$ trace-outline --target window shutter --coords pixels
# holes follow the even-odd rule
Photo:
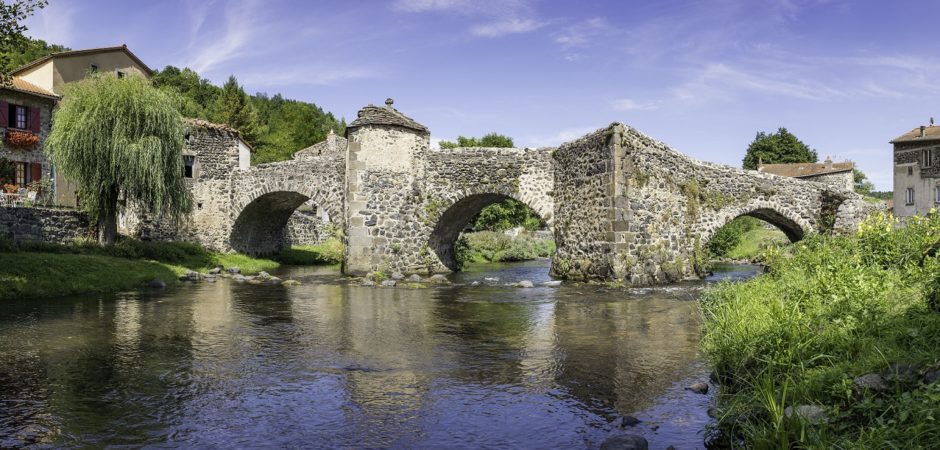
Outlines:
[[[36,133],[40,133],[40,108],[29,108],[29,126],[28,124],[30,130]]]
[[[9,119],[8,115],[9,111],[9,103],[4,101],[0,101],[0,126],[4,127],[8,127],[9,123]]]
[[[42,176],[42,164],[38,163],[32,163],[30,168],[31,170],[31,175],[30,182],[41,180]]]

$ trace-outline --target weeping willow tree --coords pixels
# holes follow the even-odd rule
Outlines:
[[[153,214],[176,218],[190,209],[191,201],[183,180],[182,152],[184,131],[182,119],[171,97],[152,86],[148,80],[137,76],[119,78],[110,74],[99,74],[66,86],[64,97],[55,112],[53,129],[45,143],[45,150],[50,160],[64,176],[77,182],[82,205],[97,224],[99,243],[112,244],[116,237],[119,196]]]

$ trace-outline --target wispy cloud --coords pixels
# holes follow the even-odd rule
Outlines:
[[[529,138],[525,146],[537,148],[540,147],[553,147],[579,138],[596,130],[597,126],[587,126],[583,127],[575,127],[563,129],[553,134],[544,136],[536,136]]]
[[[72,47],[79,47],[74,39],[74,16],[78,11],[75,4],[64,2],[53,2],[37,12],[24,23],[28,29],[26,35],[43,40],[47,42]]]
[[[472,35],[480,37],[493,38],[507,35],[528,33],[544,27],[549,22],[537,19],[529,0],[398,0],[391,5],[393,10],[411,13],[425,13],[432,12],[458,14],[481,19],[485,21],[471,25],[469,30]]]
[[[619,111],[653,110],[658,107],[658,102],[641,102],[628,98],[616,99],[610,103],[612,108]]]
[[[190,48],[193,50],[187,62],[188,66],[201,73],[209,73],[224,63],[243,57],[258,49],[255,38],[262,34],[268,28],[269,23],[261,19],[263,2],[251,0],[240,3],[230,3],[212,8],[211,11],[223,11],[223,18],[220,29],[207,29],[204,15],[209,13],[210,9],[202,8],[196,10],[197,14],[193,17],[192,22],[191,34],[192,38]]]
[[[527,33],[538,29],[546,25],[546,22],[541,22],[530,19],[497,19],[496,21],[489,23],[475,25],[471,29],[472,34],[483,37],[498,37],[510,34],[516,34]]]
[[[344,69],[340,68],[328,69],[321,67],[306,68],[287,70],[280,69],[272,71],[249,73],[239,79],[245,84],[257,87],[272,87],[298,85],[332,85],[352,80],[381,78],[384,71],[377,69]]]
[[[712,63],[705,66],[695,78],[675,88],[672,92],[676,98],[682,100],[731,99],[742,91],[747,91],[798,98],[806,100],[821,100],[845,96],[846,92],[815,80],[789,77],[782,73],[777,76],[738,69],[722,63]]]

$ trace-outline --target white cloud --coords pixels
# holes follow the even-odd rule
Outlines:
[[[205,30],[205,17],[198,14],[205,14],[207,9],[203,8],[199,9],[193,20],[191,48],[194,52],[185,65],[200,73],[207,73],[224,63],[246,56],[253,50],[257,51],[256,38],[266,30],[267,26],[260,16],[263,3],[253,0],[237,4],[228,4],[212,9],[216,11],[221,10],[224,15],[220,30]]]
[[[25,35],[46,41],[47,43],[63,45],[69,47],[82,47],[74,41],[74,23],[73,18],[77,11],[76,5],[65,2],[52,2],[44,8],[38,11],[24,22],[28,29]]]
[[[352,80],[382,77],[382,71],[375,69],[326,69],[322,67],[313,67],[286,71],[280,68],[272,72],[259,72],[251,73],[239,78],[240,82],[255,87],[267,87],[297,85],[330,85]]]
[[[567,142],[575,140],[597,130],[597,127],[575,127],[563,129],[551,135],[545,136],[538,136],[530,138],[525,146],[537,148],[542,147],[554,147]]]
[[[652,110],[657,108],[658,106],[656,102],[639,102],[635,100],[627,98],[618,99],[611,102],[611,107],[616,110],[620,111],[643,110]]]
[[[490,23],[476,25],[470,30],[474,35],[484,37],[498,37],[510,34],[520,34],[533,31],[544,26],[545,22],[540,22],[530,19],[507,19],[505,20],[500,19]]]
[[[674,96],[681,100],[729,99],[734,97],[741,91],[749,91],[798,98],[806,100],[820,100],[846,96],[846,92],[817,81],[796,77],[792,74],[780,73],[773,75],[738,69],[722,63],[710,63],[693,79],[673,89]]]

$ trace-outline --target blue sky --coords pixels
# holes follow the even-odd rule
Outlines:
[[[624,1],[452,0],[336,1],[170,1],[52,0],[50,5],[28,21],[29,35],[78,49],[125,43],[151,67],[189,66],[219,85],[231,73],[251,92],[266,92],[312,102],[350,121],[361,106],[393,97],[397,108],[430,128],[434,139],[498,132],[512,136],[518,146],[553,146],[619,120],[697,158],[739,166],[746,148],[758,131],[772,131],[783,125],[824,156],[855,161],[881,189],[891,189],[891,139],[940,115],[940,56],[935,1],[827,0]]]

